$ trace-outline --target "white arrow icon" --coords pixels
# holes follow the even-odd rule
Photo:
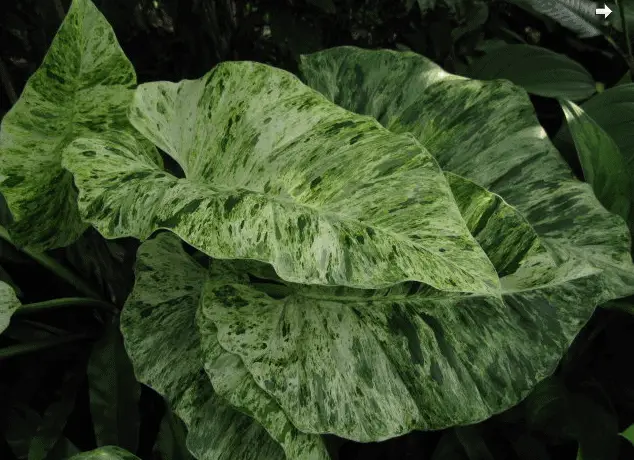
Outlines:
[[[596,8],[596,14],[599,15],[604,15],[605,19],[606,18],[612,13],[612,10],[605,4],[604,3],[604,8]]]

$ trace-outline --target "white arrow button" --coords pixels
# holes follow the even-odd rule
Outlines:
[[[612,13],[612,10],[605,4],[604,3],[604,8],[596,8],[596,14],[599,15],[604,15],[605,19],[606,18]]]

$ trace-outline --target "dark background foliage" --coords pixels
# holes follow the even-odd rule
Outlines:
[[[299,55],[343,44],[372,48],[410,49],[436,61],[450,72],[462,73],[470,57],[478,56],[487,40],[534,44],[562,53],[581,63],[597,81],[611,87],[628,71],[625,61],[601,38],[581,40],[558,24],[538,18],[512,4],[501,1],[488,2],[488,16],[479,17],[471,2],[448,2],[459,7],[450,9],[441,0],[435,9],[423,13],[413,0],[94,0],[114,29],[123,49],[136,68],[139,82],[197,78],[223,60],[256,60],[295,72]],[[633,317],[620,311],[599,309],[559,366],[554,377],[543,383],[524,403],[481,424],[436,432],[417,432],[381,443],[362,444],[333,439],[332,444],[340,459],[466,459],[575,460],[580,442],[586,459],[634,459],[634,448],[615,434],[634,422],[634,386],[631,371],[634,325]],[[82,451],[95,447],[85,370],[91,343],[102,334],[108,318],[100,313],[78,308],[58,312],[54,311],[17,319],[17,326],[0,339],[0,347],[20,342],[25,338],[51,333],[51,328],[86,335],[84,340],[0,362],[0,459],[15,459],[16,443],[33,436],[52,403],[66,396],[74,402],[59,431]],[[0,68],[3,86],[0,92],[0,115],[5,115],[42,59],[68,7],[68,0],[3,0],[0,18]],[[107,244],[90,232],[70,248],[53,251],[51,255],[90,281],[106,298],[121,306],[132,285],[131,269],[137,242],[125,240]],[[77,295],[72,286],[66,285],[40,266],[5,243],[0,243],[0,261],[28,302]],[[162,459],[154,446],[164,408],[161,398],[145,387],[141,396],[141,427],[138,454],[143,459]],[[531,96],[541,123],[551,136],[560,128],[563,114],[553,99]],[[580,167],[572,160],[572,169],[579,173]]]

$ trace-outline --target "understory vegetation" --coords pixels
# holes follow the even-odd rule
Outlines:
[[[634,385],[630,374],[634,327],[634,82],[633,26],[634,0],[607,2],[604,7],[585,0],[261,0],[19,0],[7,6],[0,21],[0,116],[0,458],[26,460],[343,460],[416,459],[453,460],[623,460],[634,457]]]

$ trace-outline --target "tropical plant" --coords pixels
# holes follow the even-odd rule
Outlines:
[[[298,76],[268,65],[249,61],[220,62],[200,79],[137,84],[135,69],[122,50],[110,25],[90,0],[74,0],[45,58],[2,123],[0,134],[0,189],[10,215],[3,219],[3,237],[86,295],[21,304],[8,277],[0,281],[0,329],[20,338],[20,329],[7,328],[12,317],[81,305],[95,308],[104,333],[87,352],[81,351],[43,417],[14,403],[6,442],[29,458],[137,459],[142,384],[160,394],[167,404],[156,449],[173,459],[333,459],[333,436],[361,442],[383,441],[412,432],[454,428],[443,447],[448,452],[457,439],[469,456],[487,450],[474,425],[516,406],[530,394],[526,404],[536,414],[546,405],[540,395],[556,395],[552,401],[583,401],[550,377],[598,306],[634,295],[634,270],[630,229],[633,188],[625,171],[630,140],[621,128],[601,128],[591,98],[585,110],[567,99],[582,100],[594,94],[593,81],[560,100],[588,183],[577,180],[540,125],[525,90],[506,80],[484,81],[453,75],[418,53],[343,46],[301,56]],[[116,271],[117,247],[138,240],[132,293],[104,283],[98,292],[43,251],[82,252],[80,271]],[[83,452],[62,434],[85,375],[98,450]],[[41,341],[0,348],[0,359],[75,340],[95,339],[91,331],[69,336],[48,328]],[[585,459],[597,458],[596,445],[583,439],[588,430],[561,404]],[[537,52],[585,77],[584,69],[549,53]],[[30,445],[15,441],[18,421],[32,432]],[[534,84],[543,95],[561,97]],[[623,165],[609,168],[607,159]]]

